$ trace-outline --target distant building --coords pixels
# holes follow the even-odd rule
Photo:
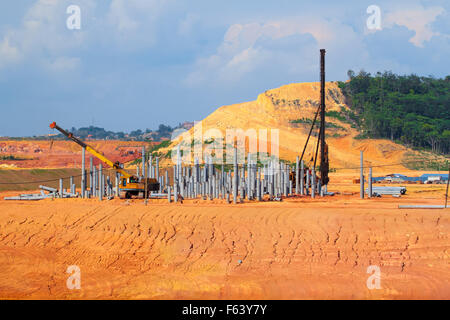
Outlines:
[[[404,175],[398,174],[390,174],[383,177],[374,177],[372,181],[381,183],[385,182],[386,183],[396,183],[413,182],[417,182],[419,181],[423,183],[447,183],[449,174],[424,174],[419,177],[409,177]]]
[[[405,182],[408,177],[404,175],[398,174],[388,174],[390,175],[386,175],[386,178],[385,176],[384,181],[388,182],[392,182],[396,183]]]
[[[448,181],[449,177],[449,175],[447,174],[424,174],[419,178],[425,183],[443,183]]]

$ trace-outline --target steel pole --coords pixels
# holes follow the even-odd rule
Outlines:
[[[363,162],[363,151],[360,151],[360,198],[363,199],[364,199],[364,179]]]

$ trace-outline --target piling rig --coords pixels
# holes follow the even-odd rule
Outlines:
[[[326,123],[325,118],[326,114],[325,97],[325,49],[320,49],[321,57],[321,62],[320,60],[321,69],[320,73],[321,77],[321,100],[320,104],[321,112],[321,120],[320,131],[319,138],[320,136],[321,156],[321,161],[320,165],[321,179],[322,186],[328,185],[329,179],[328,175],[329,171],[328,146],[325,141],[325,131]]]
[[[320,175],[321,185],[324,186],[328,184],[329,180],[328,174],[329,170],[328,145],[326,144],[325,137],[325,131],[326,123],[325,119],[326,115],[325,94],[325,49],[320,49],[320,86],[321,84],[320,93],[320,104],[316,112],[306,141],[300,158],[301,162],[304,158],[305,152],[313,130],[319,114],[320,112],[320,124],[318,138],[315,150],[315,154],[312,155],[311,162],[313,163],[311,167],[315,169],[320,146]],[[296,172],[290,172],[290,179],[293,183],[293,187],[296,187]],[[305,165],[305,170],[311,170],[308,165]]]
[[[73,141],[97,158],[115,170],[120,176],[118,188],[119,188],[119,197],[122,199],[129,199],[133,196],[139,196],[141,193],[143,197],[148,197],[151,191],[159,191],[160,186],[158,181],[156,179],[144,177],[140,178],[130,174],[125,170],[123,169],[123,165],[118,161],[114,162],[109,159],[99,152],[76,137],[70,132],[63,129],[54,122],[50,124],[50,128],[58,130],[65,136]]]

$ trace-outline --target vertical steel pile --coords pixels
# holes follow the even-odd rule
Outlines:
[[[364,199],[364,182],[363,159],[363,151],[360,151],[360,198],[363,199]]]

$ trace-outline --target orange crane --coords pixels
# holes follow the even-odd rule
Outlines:
[[[109,159],[99,152],[76,137],[70,132],[63,129],[54,122],[50,124],[50,128],[58,130],[65,136],[84,148],[90,153],[113,169],[121,175],[119,182],[119,197],[128,199],[134,196],[139,196],[141,193],[143,197],[148,197],[150,191],[159,191],[160,185],[156,179],[148,178],[139,179],[139,178],[130,174],[122,168],[122,164],[118,161],[114,162]]]

